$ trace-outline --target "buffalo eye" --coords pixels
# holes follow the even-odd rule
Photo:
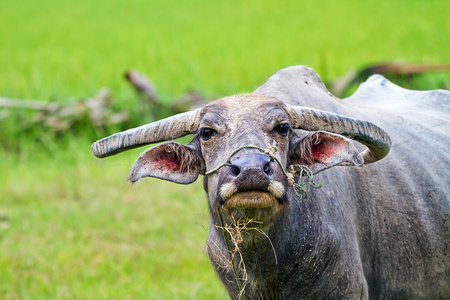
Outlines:
[[[286,136],[289,130],[290,126],[287,124],[280,124],[276,126],[275,127],[273,130],[278,133],[278,134],[282,136]]]
[[[204,141],[208,140],[217,133],[216,132],[216,131],[210,128],[202,128],[199,130],[199,134]]]

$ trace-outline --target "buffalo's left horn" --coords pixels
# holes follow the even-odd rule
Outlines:
[[[305,107],[286,105],[288,114],[290,118],[292,127],[296,129],[301,129],[311,131],[322,130],[343,135],[353,139],[363,144],[368,147],[362,154],[365,164],[371,163],[379,160],[386,156],[390,150],[391,141],[389,136],[384,130],[369,122],[351,118],[332,113],[309,108]]]
[[[126,150],[153,143],[175,139],[189,134],[193,134],[197,132],[200,120],[200,109],[197,110],[186,112],[135,128],[120,132],[96,142],[91,146],[91,152],[97,157],[102,158],[122,152]]]

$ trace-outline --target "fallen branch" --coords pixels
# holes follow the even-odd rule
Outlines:
[[[113,113],[110,108],[112,101],[109,90],[105,88],[99,91],[96,95],[83,101],[65,105],[62,105],[57,103],[38,100],[20,99],[16,99],[0,97],[0,107],[11,109],[28,109],[38,111],[38,114],[31,118],[31,122],[45,125],[56,131],[60,131],[67,130],[76,123],[81,121],[87,117],[92,123],[94,127],[102,127],[127,121],[129,117],[127,112]],[[4,113],[1,119],[5,118],[11,114]]]
[[[125,73],[125,77],[128,81],[135,89],[138,95],[142,98],[146,100],[150,103],[157,104],[161,104],[156,93],[156,90],[153,84],[148,77],[135,70],[132,70]]]
[[[205,104],[205,100],[199,92],[193,91],[189,91],[184,94],[174,101],[169,106],[162,103],[157,95],[156,90],[151,80],[145,75],[135,70],[132,70],[125,73],[125,77],[135,90],[139,98],[144,100],[142,104],[144,107],[148,107],[155,120],[160,111],[169,111],[170,114],[175,114],[193,109],[201,106]]]
[[[0,107],[11,108],[18,108],[25,109],[38,110],[42,111],[43,110],[55,110],[60,106],[55,103],[44,101],[37,100],[19,99],[15,99],[3,97],[0,97]]]
[[[352,70],[345,75],[331,83],[329,87],[332,93],[338,96],[342,96],[352,84],[361,82],[365,80],[370,76],[374,74],[379,74],[386,77],[395,78],[404,77],[409,79],[416,75],[425,73],[443,71],[450,71],[450,64],[438,64],[434,65],[428,64],[421,65],[411,64],[388,63],[366,67],[358,71]]]

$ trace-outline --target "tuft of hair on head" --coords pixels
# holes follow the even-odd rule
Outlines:
[[[223,200],[225,200],[229,198],[236,193],[238,189],[237,189],[236,185],[232,182],[230,182],[223,184],[220,188],[220,195]]]
[[[282,183],[278,181],[272,180],[271,180],[268,187],[269,192],[274,196],[279,199],[280,198],[284,195],[285,189]]]

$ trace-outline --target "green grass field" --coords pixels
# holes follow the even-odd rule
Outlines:
[[[167,104],[187,90],[198,90],[209,99],[237,93],[250,92],[280,68],[300,64],[314,68],[325,81],[331,81],[351,69],[382,62],[435,63],[450,63],[450,2],[445,0],[363,1],[166,1],[49,1],[0,1],[0,96],[69,103],[90,97],[103,87],[111,88],[117,109],[136,109],[136,96],[122,76],[129,69],[141,70],[152,79],[162,100]],[[133,150],[105,160],[95,159],[89,152],[96,135],[79,128],[57,135],[40,128],[23,131],[29,112],[13,118],[17,111],[0,109],[0,299],[226,299],[227,295],[209,263],[205,248],[209,223],[206,199],[201,187],[201,180],[190,186],[181,186],[149,178],[133,185],[127,182],[128,170],[143,149]],[[450,83],[450,74],[445,72],[418,77],[417,88],[430,89]],[[150,120],[143,118],[135,123],[144,123]]]

